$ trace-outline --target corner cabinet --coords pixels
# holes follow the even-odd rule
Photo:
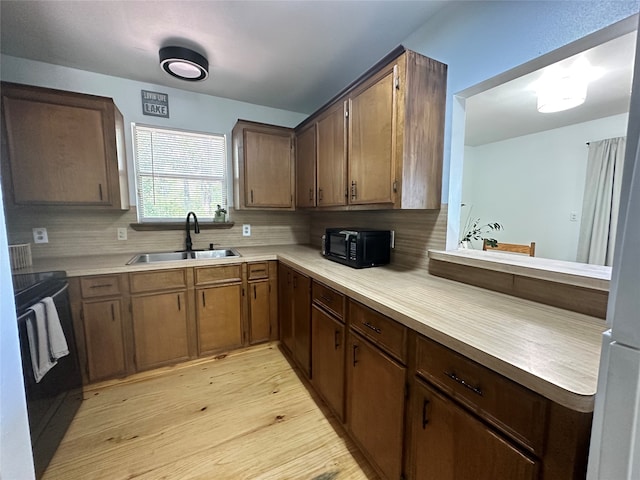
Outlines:
[[[232,133],[234,180],[234,197],[236,209],[291,210],[295,209],[294,198],[295,187],[294,166],[294,138],[292,129],[243,120],[239,120],[233,128]]]
[[[2,83],[2,110],[5,127],[3,134],[5,138],[7,159],[2,161],[8,200],[17,205],[61,205],[78,206],[117,210],[129,209],[128,189],[124,140],[124,125],[122,115],[110,98],[8,83]]]
[[[311,160],[309,155],[300,155],[297,160],[298,169],[303,168],[303,162],[316,162],[317,180],[317,206],[338,209],[436,209],[440,207],[441,195],[447,65],[401,47],[389,55],[296,129],[297,136],[306,134],[311,124],[316,127],[316,155]],[[297,204],[302,207],[313,205]]]

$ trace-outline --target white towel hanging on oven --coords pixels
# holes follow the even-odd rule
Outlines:
[[[51,297],[46,297],[40,302],[29,307],[35,313],[27,319],[26,326],[33,369],[35,379],[37,384],[51,368],[56,365],[58,359],[69,354],[68,346],[63,332],[55,305]]]

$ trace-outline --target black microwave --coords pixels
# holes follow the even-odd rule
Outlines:
[[[390,260],[391,240],[391,230],[376,230],[356,228],[328,228],[323,239],[323,255],[329,259],[355,268],[363,268],[388,264]]]

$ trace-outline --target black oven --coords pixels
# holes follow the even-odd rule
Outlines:
[[[377,230],[357,228],[330,228],[325,231],[323,253],[328,259],[356,268],[370,267],[388,264],[390,260],[391,240],[391,230]]]
[[[65,272],[44,272],[42,273],[14,275],[13,280],[17,314],[21,356],[31,439],[36,477],[41,478],[82,401],[82,379],[72,321],[66,276]],[[69,354],[58,359],[56,364],[37,382],[34,376],[26,324],[33,317],[34,312],[28,308],[47,297],[52,297],[68,347]]]

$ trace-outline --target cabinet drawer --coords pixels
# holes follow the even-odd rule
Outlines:
[[[242,281],[242,268],[240,264],[235,265],[230,265],[211,267],[199,267],[195,268],[195,284],[197,285],[221,283],[238,282]]]
[[[546,399],[508,379],[429,339],[417,337],[416,362],[417,373],[441,388],[457,400],[475,411],[492,424],[497,427],[532,451],[542,454],[547,407]]]
[[[103,275],[105,276],[85,277],[80,278],[80,283],[82,295],[83,298],[88,298],[104,296],[120,295],[120,284],[118,275]]]
[[[130,274],[130,287],[131,293],[139,293],[156,291],[157,290],[186,288],[185,269],[172,269],[166,270],[147,272],[138,272]]]
[[[321,306],[326,310],[334,314],[339,319],[343,320],[344,316],[344,310],[345,296],[338,292],[324,285],[314,281],[312,287],[312,298],[313,302]]]
[[[259,262],[257,263],[249,263],[247,267],[248,273],[248,280],[264,279],[269,277],[268,262]]]
[[[354,301],[349,301],[349,319],[352,327],[373,341],[389,353],[404,363],[406,360],[406,351],[407,331],[406,327],[379,313]]]

